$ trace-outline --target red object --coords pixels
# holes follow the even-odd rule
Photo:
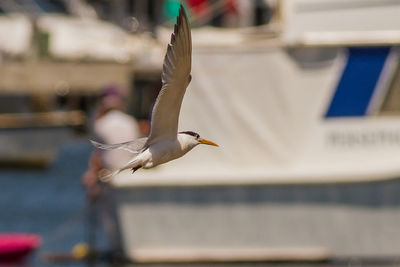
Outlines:
[[[37,235],[32,234],[18,233],[0,233],[0,263],[14,263],[24,261],[29,254],[36,249],[41,245],[41,237]]]
[[[207,12],[207,11],[209,8],[209,4],[208,0],[186,0],[186,4],[187,3],[189,7],[191,12],[192,12],[197,15],[195,16],[200,16]]]
[[[226,12],[232,14],[238,14],[238,4],[236,0],[226,0],[225,3]]]

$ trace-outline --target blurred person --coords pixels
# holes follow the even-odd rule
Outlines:
[[[114,86],[109,86],[100,96],[100,101],[95,117],[93,128],[96,140],[100,140],[106,143],[118,143],[139,138],[140,134],[139,125],[135,118],[125,113],[126,108],[124,101],[124,96],[119,88]],[[126,151],[113,150],[103,152],[104,162],[108,167],[113,168],[120,167],[121,162],[129,161],[131,154]]]
[[[88,169],[83,176],[83,183],[86,189],[87,195],[92,209],[95,209],[95,216],[99,216],[102,222],[104,231],[108,240],[110,248],[116,252],[122,252],[122,245],[120,233],[118,227],[111,186],[107,183],[103,183],[98,180],[99,172],[103,169],[112,169],[119,168],[131,158],[130,153],[122,150],[104,151],[99,151],[95,150],[90,156]],[[97,109],[94,115],[93,131],[96,139],[109,143],[118,143],[139,138],[140,134],[139,125],[135,118],[125,113],[125,109],[124,96],[119,88],[115,86],[108,86],[100,96]],[[95,229],[90,230],[95,232]]]

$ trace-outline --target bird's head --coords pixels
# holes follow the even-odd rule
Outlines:
[[[182,139],[188,146],[193,147],[199,144],[205,144],[219,147],[218,146],[217,144],[211,141],[201,138],[199,134],[192,131],[182,131],[184,132],[179,132],[179,137],[180,135]]]

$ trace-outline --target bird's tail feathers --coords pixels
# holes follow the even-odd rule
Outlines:
[[[103,182],[107,182],[111,181],[113,177],[121,172],[121,169],[112,170],[104,169],[100,171],[99,175],[99,179]]]
[[[111,150],[116,149],[123,145],[124,144],[115,144],[107,145],[109,144],[104,144],[91,140],[90,141],[94,147],[95,146],[97,148],[105,150]]]

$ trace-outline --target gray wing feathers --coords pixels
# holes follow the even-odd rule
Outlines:
[[[147,139],[148,138],[140,138],[135,140],[127,142],[115,144],[104,144],[91,140],[90,141],[95,147],[100,149],[107,150],[120,149],[128,151],[134,154],[137,154],[141,152],[145,146]]]
[[[177,19],[177,24],[175,24],[174,31],[171,35],[171,41],[168,45],[166,54],[164,59],[162,76],[162,80],[163,84],[167,84],[175,79],[181,79],[190,74],[191,66],[191,54],[192,50],[191,43],[191,37],[190,28],[186,14],[183,8],[181,7],[179,15]]]
[[[152,144],[160,140],[176,138],[177,134],[179,116],[182,100],[190,80],[192,46],[189,22],[183,7],[181,6],[175,27],[171,37],[171,41],[168,45],[166,54],[164,59],[162,75],[162,87],[156,101],[152,112],[151,129],[147,145]]]

